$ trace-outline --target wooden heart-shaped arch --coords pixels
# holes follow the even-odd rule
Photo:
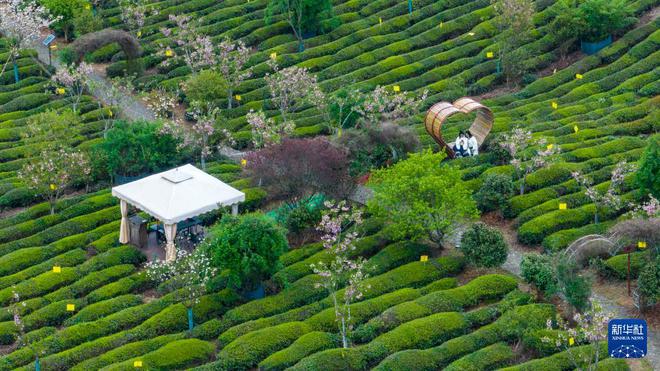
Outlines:
[[[452,114],[459,113],[467,114],[475,111],[477,115],[469,130],[470,133],[475,136],[480,147],[492,128],[494,120],[494,116],[492,112],[489,108],[470,98],[460,98],[452,104],[447,102],[439,102],[432,106],[428,111],[425,120],[425,126],[427,131],[438,144],[441,148],[445,150],[449,158],[454,158],[455,154],[453,150],[444,140],[442,134],[442,125]]]

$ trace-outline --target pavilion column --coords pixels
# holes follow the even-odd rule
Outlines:
[[[122,244],[127,244],[129,241],[129,236],[128,213],[128,203],[124,200],[120,200],[121,221],[120,226],[119,242]]]
[[[166,261],[169,262],[176,260],[176,249],[174,241],[176,236],[177,228],[177,223],[173,224],[164,224],[164,231],[166,239],[166,248],[165,246],[166,254]]]
[[[238,204],[233,204],[232,207],[232,214],[233,216],[237,216],[238,214]]]

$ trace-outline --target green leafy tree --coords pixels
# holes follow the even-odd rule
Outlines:
[[[531,37],[531,32],[534,28],[533,17],[535,13],[535,9],[534,2],[530,0],[493,0],[495,10],[499,15],[497,25],[499,29],[499,33],[496,39],[499,47],[499,59],[501,64],[502,70],[508,84],[519,79],[527,72],[528,68],[526,60],[533,52],[527,47],[523,47]]]
[[[638,170],[636,174],[636,180],[641,192],[644,194],[652,194],[656,199],[660,198],[660,135],[655,135],[649,138],[649,142],[640,160]]]
[[[86,0],[41,0],[41,4],[49,10],[51,14],[59,18],[59,20],[53,24],[55,30],[63,34],[66,41],[69,41],[72,33],[73,33],[74,19],[81,9],[91,10],[91,4]]]
[[[503,264],[506,260],[508,253],[508,246],[501,232],[482,223],[475,223],[463,234],[459,248],[471,264],[481,267],[497,267]]]
[[[249,214],[238,217],[228,215],[223,217],[221,221],[210,230],[205,247],[209,250],[213,265],[222,270],[228,270],[228,284],[233,287],[248,290],[256,288],[260,282],[268,278],[280,268],[279,256],[289,249],[284,231],[273,221],[261,214]]]
[[[162,123],[141,121],[129,123],[122,121],[117,121],[112,129],[107,131],[106,138],[94,148],[94,167],[112,177],[116,175],[131,176],[156,172],[179,164],[183,154],[179,153],[177,148],[178,142],[173,136],[162,132]]]
[[[368,203],[369,211],[376,216],[383,217],[391,221],[388,229],[393,238],[416,240],[427,237],[436,244],[441,244],[445,236],[458,224],[477,217],[479,214],[469,189],[461,178],[461,173],[457,168],[440,164],[446,155],[442,153],[434,154],[430,150],[415,154],[411,154],[409,158],[386,169],[376,170],[373,174],[369,183],[374,192],[374,196]]]
[[[536,254],[528,254],[523,257],[520,265],[522,278],[528,283],[534,285],[539,292],[547,297],[554,295],[558,290],[558,281],[551,257],[546,255]]]
[[[474,196],[475,200],[480,211],[487,212],[505,208],[508,199],[515,193],[515,186],[510,176],[502,174],[490,174],[486,176],[483,184],[479,190]]]
[[[282,15],[283,18],[291,28],[299,44],[299,51],[304,50],[304,35],[308,33],[319,33],[324,31],[337,25],[338,20],[334,15],[331,0],[270,0],[266,12],[265,20],[268,24],[273,23],[276,15]]]
[[[629,17],[631,13],[625,0],[561,0],[554,8],[555,18],[551,26],[552,33],[563,43],[560,49],[562,56],[579,40],[594,42],[602,40],[612,33],[621,29],[634,20]]]
[[[568,303],[581,312],[587,309],[589,305],[589,298],[591,294],[591,284],[590,280],[587,276],[580,274],[580,270],[576,262],[562,255],[558,259],[556,263],[556,274],[559,285],[559,289]]]
[[[217,102],[227,96],[227,85],[224,79],[220,73],[210,70],[202,70],[199,74],[190,76],[183,87],[187,100],[191,103],[195,103],[198,107],[208,111],[219,106]]]
[[[586,41],[599,41],[605,38],[612,33],[622,28],[627,24],[626,19],[630,14],[626,0],[585,0],[580,5],[578,9],[578,15],[580,23],[578,23],[578,33],[580,38]]]

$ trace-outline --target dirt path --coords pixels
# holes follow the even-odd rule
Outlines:
[[[153,112],[139,99],[132,95],[125,95],[118,106],[123,118],[134,121],[141,120],[146,120],[150,121],[156,118]],[[110,86],[105,77],[95,70],[90,77],[94,82],[93,86],[90,88],[90,92],[100,101],[109,106],[109,96]],[[49,59],[48,48],[40,44],[37,48],[38,56],[39,60],[45,65],[49,65]],[[60,61],[56,58],[52,58],[52,65],[56,68],[60,66]]]

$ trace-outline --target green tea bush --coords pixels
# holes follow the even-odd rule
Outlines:
[[[265,359],[258,364],[260,369],[277,371],[285,369],[294,365],[306,356],[328,349],[336,347],[339,343],[336,336],[326,332],[315,331],[303,335],[288,347],[284,349],[271,354]]]

